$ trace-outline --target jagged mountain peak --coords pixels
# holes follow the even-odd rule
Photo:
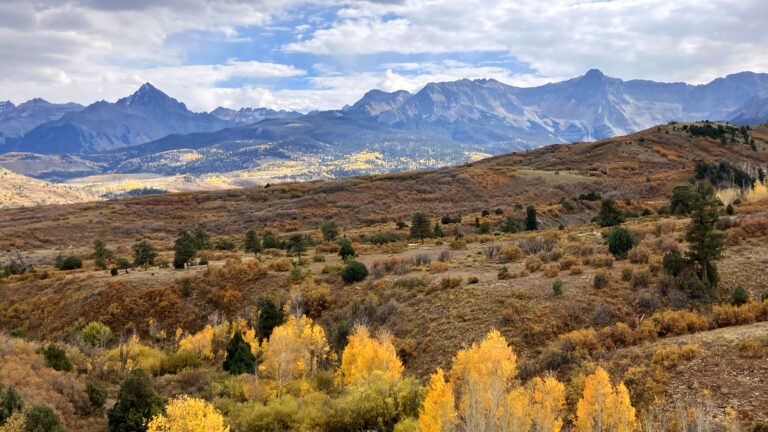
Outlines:
[[[130,95],[117,101],[117,105],[121,105],[137,107],[146,107],[146,108],[162,106],[163,107],[172,107],[186,110],[186,106],[182,103],[171,97],[148,82],[142,85],[137,91]]]

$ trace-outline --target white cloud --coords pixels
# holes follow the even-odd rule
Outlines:
[[[532,0],[477,0],[465,1],[407,0],[400,3],[355,3],[340,11],[332,26],[316,30],[311,36],[285,46],[286,51],[333,55],[359,55],[394,52],[406,54],[425,53],[488,52],[503,51],[529,65],[543,77],[573,76],[596,66],[615,76],[703,82],[728,73],[750,69],[761,71],[768,69],[768,56],[764,55],[768,34],[760,29],[768,16],[768,3],[763,0],[745,0],[738,2],[727,0],[616,0],[612,1]]]
[[[0,98],[20,102],[39,95],[56,102],[71,101],[89,103],[97,99],[114,100],[131,92],[147,80],[199,111],[218,107],[263,106],[304,110],[337,108],[355,101],[368,89],[416,91],[428,82],[472,78],[494,78],[513,85],[530,86],[574,76],[596,66],[614,77],[702,82],[740,70],[768,71],[768,33],[762,28],[768,16],[768,2],[761,0],[615,0],[611,1],[569,0],[346,0],[45,0],[3,0],[0,4]],[[231,42],[250,47],[249,26],[293,35],[295,41],[282,46],[284,59],[309,53],[317,56],[308,72],[286,60],[260,62],[231,60],[222,64],[190,64],[191,48],[169,44],[169,37],[193,30],[203,41]],[[500,64],[474,64],[448,60],[425,61],[430,58],[466,58],[494,52],[527,66],[534,72],[518,75]],[[384,53],[398,53],[414,61],[385,64],[378,63]],[[267,83],[293,76],[290,89],[273,88]],[[242,77],[244,86],[229,89],[221,83]],[[329,14],[313,13],[325,6],[339,9],[325,9]],[[288,28],[283,18],[299,20]],[[295,88],[301,79],[306,88]]]

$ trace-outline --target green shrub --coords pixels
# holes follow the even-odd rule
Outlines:
[[[58,371],[69,372],[73,370],[73,365],[67,357],[66,352],[61,348],[54,344],[50,344],[45,348],[40,348],[38,351],[39,354],[43,355],[46,366]]]
[[[4,423],[7,418],[11,416],[14,412],[21,411],[24,407],[24,401],[16,390],[12,387],[8,387],[4,389],[2,384],[0,384],[0,426]]]
[[[345,260],[350,257],[355,257],[356,253],[350,240],[346,238],[342,238],[337,242],[340,247],[339,254],[343,260]]]
[[[55,265],[57,269],[64,270],[69,270],[80,269],[83,265],[82,260],[78,257],[74,256],[70,256],[65,258],[61,257],[58,257]]]
[[[362,263],[358,261],[353,260],[348,263],[342,271],[341,274],[342,280],[346,283],[352,283],[364,280],[368,275],[368,270],[366,266]]]
[[[734,290],[732,294],[732,303],[738,306],[742,305],[748,302],[750,297],[749,292],[739,284]]]
[[[167,356],[161,361],[160,368],[160,374],[177,374],[186,369],[192,369],[200,366],[202,362],[199,355],[193,351],[189,350],[182,350]]]
[[[107,398],[107,390],[105,386],[101,381],[92,380],[87,382],[86,386],[86,390],[88,397],[90,403],[93,408],[99,409],[103,408]]]
[[[768,301],[768,289],[761,294],[761,301],[764,301],[762,302]]]
[[[67,431],[54,411],[49,407],[42,405],[34,405],[27,414],[25,429],[26,432],[65,432]]]
[[[614,227],[612,230],[606,240],[608,245],[609,251],[614,255],[618,257],[625,257],[628,251],[638,244],[638,240],[628,229],[621,227]]]
[[[556,296],[561,296],[563,293],[563,282],[558,277],[553,283],[552,290],[553,288],[553,294]]]
[[[110,270],[111,277],[112,276],[117,276],[119,274],[119,270],[115,267],[112,267]]]
[[[215,250],[231,251],[236,249],[236,247],[235,243],[230,240],[226,239],[221,239],[216,242],[214,246]]]

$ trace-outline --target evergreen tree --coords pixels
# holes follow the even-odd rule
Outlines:
[[[108,412],[109,427],[112,432],[141,432],[146,431],[148,422],[157,414],[162,412],[163,404],[153,385],[152,378],[148,372],[140,368],[134,368],[122,383],[119,390],[117,402]]]
[[[226,349],[226,357],[223,365],[223,369],[231,374],[236,375],[247,373],[254,373],[256,366],[256,357],[252,354],[250,344],[243,339],[241,331],[238,329],[229,342]]]
[[[67,430],[61,422],[59,418],[54,411],[50,407],[43,405],[34,405],[27,414],[25,429],[25,432],[66,432]]]
[[[531,231],[533,230],[537,230],[538,228],[537,213],[535,208],[532,204],[526,208],[526,217],[524,222],[525,230]]]
[[[624,222],[625,218],[621,211],[617,208],[614,200],[610,199],[606,199],[601,201],[601,209],[597,219],[599,226],[606,227],[618,225]]]
[[[436,222],[434,228],[434,235],[435,237],[440,238],[444,237],[444,234],[438,222]]]
[[[96,266],[103,270],[107,269],[109,260],[113,257],[113,252],[106,247],[105,243],[101,240],[98,239],[93,242],[94,248],[93,258]]]
[[[244,247],[245,252],[249,252],[253,253],[257,255],[261,250],[261,242],[254,229],[249,229],[246,233]]]
[[[718,202],[714,187],[710,182],[698,182],[694,188],[694,199],[692,203],[691,222],[686,235],[686,239],[689,244],[689,248],[685,255],[693,265],[701,281],[709,285],[710,291],[715,289],[718,283],[715,262],[721,259],[724,247],[723,235],[716,230],[715,226],[719,218],[717,210]]]
[[[282,310],[271,297],[262,297],[258,303],[258,319],[257,332],[260,340],[267,339],[271,336],[273,329],[281,324],[283,320],[283,314]]]
[[[621,258],[625,257],[628,251],[638,244],[639,240],[628,229],[621,227],[614,227],[606,239],[609,251],[616,256]]]
[[[352,257],[356,255],[356,253],[350,240],[345,237],[339,240],[338,243],[340,247],[339,255],[341,256],[342,260],[346,260],[347,258]]]
[[[430,238],[433,235],[431,223],[428,217],[424,213],[418,212],[413,214],[412,219],[410,234],[411,237],[420,239],[423,244],[424,238]]]
[[[302,235],[297,233],[292,235],[289,239],[288,246],[289,251],[297,254],[299,261],[301,260],[301,256],[302,252],[306,251],[307,245],[306,238]]]
[[[212,246],[209,234],[205,230],[201,224],[193,230],[192,234],[195,240],[195,245],[197,250],[209,250]]]
[[[263,249],[279,249],[281,245],[280,246],[280,241],[272,232],[268,231],[263,234]]]
[[[321,229],[322,234],[325,241],[333,241],[337,238],[339,234],[338,229],[336,222],[332,221],[328,221],[322,224]]]
[[[198,249],[198,241],[192,233],[186,230],[180,231],[174,245],[174,251],[175,253],[173,263],[174,268],[181,269],[185,268],[192,260],[196,256]]]
[[[157,251],[156,251],[152,245],[145,240],[140,241],[132,246],[133,260],[133,265],[138,266],[146,267],[154,265],[154,262],[158,255]]]
[[[2,425],[14,412],[21,411],[24,406],[23,400],[16,390],[12,387],[3,388],[2,384],[0,384],[0,425]]]

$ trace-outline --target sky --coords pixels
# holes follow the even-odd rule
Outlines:
[[[768,19],[768,0],[371,0],[367,1],[234,0],[0,0],[0,99],[19,103],[38,96],[53,102],[91,103],[98,100],[113,101],[136,90],[142,83],[149,82],[198,112],[223,107],[263,107],[298,110],[335,109],[355,102],[369,89],[417,91],[427,83],[465,78],[494,78],[511,85],[532,86],[579,76],[593,67],[618,78],[701,83],[739,71],[768,72],[768,33],[763,28]]]

